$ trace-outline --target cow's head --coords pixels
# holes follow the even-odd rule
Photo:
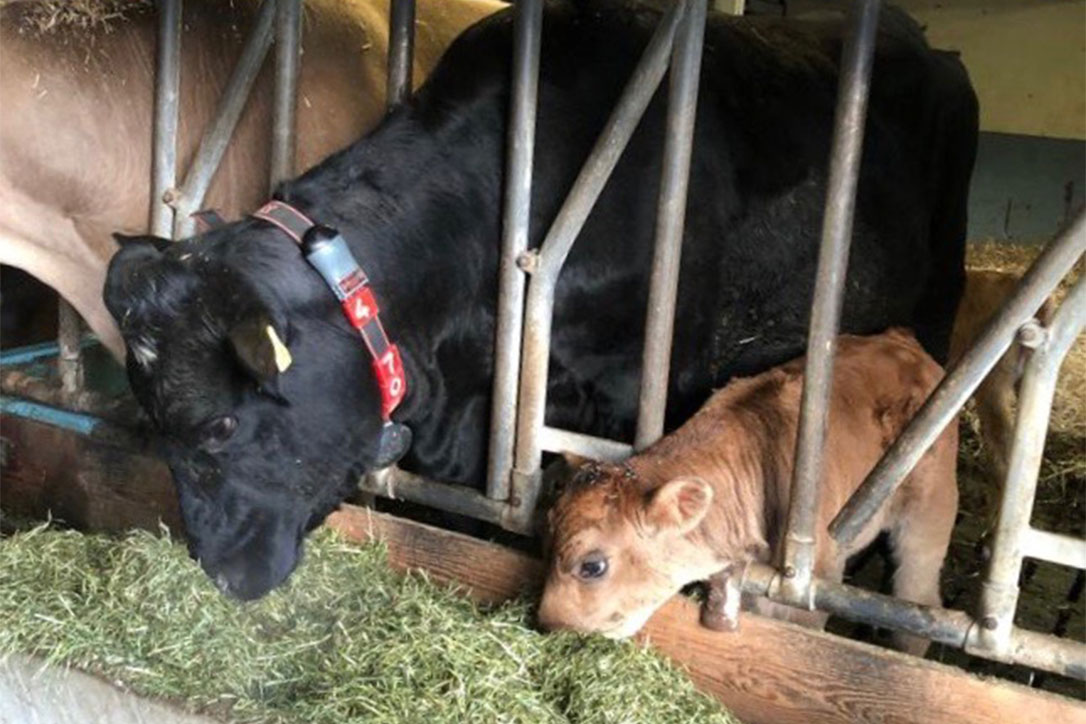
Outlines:
[[[363,345],[341,318],[334,298],[289,239],[259,222],[248,220],[212,231],[192,241],[173,244],[149,237],[124,239],[109,268],[104,298],[126,341],[128,375],[134,393],[152,421],[176,483],[190,551],[222,591],[240,599],[258,598],[285,580],[300,560],[303,537],[348,495],[362,472],[384,466],[378,451],[381,425],[379,390]]]
[[[563,490],[548,516],[550,563],[538,616],[541,627],[601,633],[611,638],[625,638],[637,632],[656,610],[687,583],[703,579],[720,567],[704,544],[692,534],[709,511],[713,495],[712,487],[696,477],[678,477],[658,486],[649,486],[627,466],[590,463],[580,468]]]

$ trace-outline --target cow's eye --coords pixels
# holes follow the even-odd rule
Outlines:
[[[601,552],[592,552],[585,557],[581,562],[577,572],[578,577],[584,580],[592,580],[601,578],[607,572],[608,566],[608,558]]]
[[[224,415],[212,419],[204,425],[202,432],[202,442],[204,446],[209,449],[214,450],[222,446],[233,435],[237,428],[238,423],[236,418],[232,415]]]

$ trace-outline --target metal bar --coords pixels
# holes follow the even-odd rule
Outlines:
[[[53,357],[59,355],[59,345],[55,342],[44,342],[0,351],[0,367],[6,367],[26,364],[45,357]],[[97,344],[97,339],[89,334],[85,334],[80,340],[79,345],[83,348]]]
[[[629,444],[551,427],[544,425],[540,437],[540,444],[543,450],[556,453],[569,452],[588,457],[595,460],[602,461],[616,462],[628,458],[633,452],[633,448]]]
[[[661,179],[656,218],[655,247],[648,301],[641,375],[638,416],[634,448],[640,450],[661,437],[664,429],[677,293],[697,102],[706,10],[706,0],[688,0],[682,23],[677,33],[671,65],[668,107]]]
[[[275,33],[276,53],[276,68],[273,105],[273,122],[270,176],[270,190],[274,191],[278,184],[294,176],[297,83],[299,68],[302,0],[277,0],[277,12]]]
[[[523,325],[525,276],[516,263],[518,258],[527,248],[529,241],[531,192],[542,20],[542,0],[521,0],[514,6],[514,34],[511,101],[503,217],[504,222],[499,270],[494,372],[487,478],[487,496],[497,500],[509,499],[515,439],[515,423],[517,416],[517,393]]]
[[[491,500],[472,488],[435,481],[404,471],[396,467],[389,467],[363,476],[358,488],[364,492],[392,499],[401,499],[430,506],[454,513],[493,523],[501,523],[506,506],[502,501]]]
[[[541,459],[540,436],[544,421],[551,328],[555,287],[563,264],[576,238],[649,103],[666,70],[683,3],[675,3],[663,16],[609,119],[550,229],[537,256],[528,289],[521,371],[513,493],[518,496],[518,511],[511,519],[511,524],[519,524],[524,515],[529,515],[539,491],[539,471]]]
[[[224,90],[214,119],[204,134],[178,195],[174,225],[174,238],[186,238],[195,232],[195,221],[190,215],[200,208],[240,118],[271,43],[277,0],[263,0],[242,53]]]
[[[177,139],[180,74],[180,47],[182,0],[158,0],[158,29],[157,34],[152,169],[152,187],[150,203],[150,232],[158,236],[170,237],[172,229],[173,210],[166,202],[167,194],[172,191],[176,178]]]
[[[1066,566],[1081,569],[1086,569],[1086,541],[1074,537],[1031,528],[1027,528],[1022,534],[1021,547],[1022,556],[1053,562]]]
[[[73,412],[32,401],[5,396],[0,396],[0,414],[24,418],[73,431],[83,435],[90,435],[101,422],[99,418],[85,414]]]
[[[389,111],[402,104],[408,99],[412,91],[413,52],[415,17],[415,0],[390,0],[388,66],[386,103]]]
[[[830,527],[831,534],[840,543],[850,543],[911,470],[1008,348],[1018,328],[1028,321],[1086,249],[1086,212],[1082,212],[1059,238],[1049,244],[1022,278],[1015,292],[990,322],[978,339],[949,372],[865,481],[837,515]]]
[[[58,298],[58,331],[57,338],[58,354],[57,363],[62,396],[66,398],[74,397],[82,391],[84,384],[84,373],[82,357],[82,321],[77,311],[64,298]]]
[[[817,609],[849,620],[910,634],[959,648],[983,657],[1006,663],[1023,665],[1086,680],[1086,644],[1014,628],[1011,633],[1009,647],[999,652],[975,649],[975,640],[979,628],[967,613],[937,607],[930,607],[834,582],[812,579],[813,602]],[[788,603],[773,595],[779,591],[780,574],[771,566],[760,563],[750,563],[744,572],[741,588],[745,594],[768,597],[781,603]]]
[[[994,538],[987,576],[982,586],[978,616],[982,626],[977,638],[978,647],[999,652],[1008,649],[1019,592],[1018,586],[1023,554],[1023,539],[1029,527],[1054,393],[1060,367],[1075,338],[1086,322],[1086,276],[1077,282],[1054,315],[1046,333],[1028,360],[1018,396],[1014,438],[1011,447],[998,522]]]
[[[848,262],[872,68],[877,35],[880,0],[863,0],[850,4],[850,31],[843,48],[834,133],[816,280],[810,322],[787,532],[785,539],[782,592],[788,601],[797,605],[808,604],[816,544],[815,534],[818,488],[823,472],[824,441],[833,379],[833,365]]]

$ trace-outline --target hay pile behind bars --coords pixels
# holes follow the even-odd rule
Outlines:
[[[713,699],[699,693],[682,673],[651,651],[632,644],[564,634],[544,636],[530,629],[527,605],[511,604],[487,612],[418,575],[400,576],[390,571],[382,547],[349,545],[325,530],[311,538],[305,561],[285,588],[256,603],[241,605],[220,595],[176,543],[139,532],[119,540],[42,527],[0,540],[0,653],[22,652],[96,672],[139,693],[174,700],[187,708],[242,722],[427,722],[525,722],[734,723]]]

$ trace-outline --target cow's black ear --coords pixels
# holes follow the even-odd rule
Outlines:
[[[290,352],[269,316],[265,314],[257,314],[248,317],[232,327],[228,335],[231,346],[242,367],[261,384],[272,384],[279,374],[285,372],[293,362]]]
[[[151,235],[127,235],[119,233],[114,233],[113,236],[122,249],[141,246],[150,247],[160,252],[164,252],[173,242],[168,239]]]

